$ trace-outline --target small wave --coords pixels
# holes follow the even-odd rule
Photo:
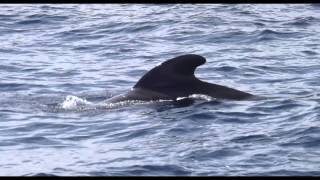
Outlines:
[[[129,33],[134,33],[141,32],[146,31],[144,32],[155,30],[153,29],[157,29],[157,26],[155,25],[138,25],[135,27],[131,27],[123,30],[123,31],[127,31]]]
[[[19,17],[19,15],[17,14],[2,14],[1,13],[0,18],[6,19],[10,18]]]
[[[125,175],[132,175],[134,176],[139,175],[150,176],[161,175],[165,174],[171,176],[181,176],[190,175],[191,173],[189,170],[184,168],[184,167],[172,164],[165,164],[161,165],[157,164],[153,165],[145,164],[147,165],[135,165],[123,167],[120,168],[123,169],[126,171]],[[123,172],[115,172],[117,173],[112,173],[112,175],[124,175]],[[117,168],[112,168],[111,171],[116,169]],[[95,174],[92,175],[96,175],[96,172]]]
[[[318,19],[314,17],[311,16],[307,17],[300,17],[296,18],[293,20],[289,22],[283,24],[286,25],[298,26],[305,27],[311,25],[317,21],[318,21]]]
[[[294,132],[294,136],[300,136],[309,135],[313,135],[315,136],[320,133],[320,127],[312,126],[313,127],[305,128],[304,128],[301,130],[294,129],[293,134]]]
[[[80,40],[84,40],[88,38],[93,37],[92,39],[94,39],[101,38],[102,36],[101,34],[97,34],[93,32],[95,30],[91,28],[82,27],[78,27],[76,28],[70,29],[57,32],[54,32],[53,35],[54,36],[64,41],[71,42],[69,41]]]
[[[13,91],[24,90],[27,85],[28,87],[28,84],[16,83],[0,83],[0,90],[5,91]]]
[[[318,53],[314,51],[310,50],[303,50],[305,51],[300,51],[303,53],[307,55],[314,56],[314,55],[318,55]]]
[[[229,148],[223,148],[214,150],[209,149],[205,149],[192,151],[192,152],[186,155],[186,158],[191,159],[195,159],[200,160],[207,161],[215,159],[222,159],[230,157],[237,156],[241,155],[242,153],[236,150]]]
[[[250,135],[240,136],[233,139],[230,141],[237,143],[249,143],[247,142],[256,143],[267,143],[272,142],[272,138],[266,135],[262,134],[258,134],[254,135]]]
[[[278,170],[270,171],[259,173],[250,173],[245,175],[252,176],[284,176],[319,176],[320,174],[318,171],[310,171],[294,170],[280,169]]]
[[[12,139],[12,142],[19,144],[23,143],[25,144],[40,145],[45,146],[49,146],[60,145],[60,142],[55,140],[53,140],[49,138],[41,136],[34,136],[30,137],[21,137]]]
[[[31,14],[33,15],[26,16],[26,18],[22,20],[17,21],[16,24],[19,25],[42,25],[51,24],[53,23],[66,21],[69,18],[66,16],[57,15],[39,14]]]
[[[55,15],[39,14],[34,14],[27,16],[27,18],[34,19],[43,19],[50,20],[63,21],[68,19],[68,17],[67,16]]]
[[[281,39],[286,38],[286,39],[291,38],[296,38],[301,36],[301,34],[297,32],[282,32],[274,30],[268,29],[263,29],[265,30],[260,31],[262,30],[257,31],[252,34],[250,39],[252,39],[248,41],[256,42],[265,41]]]
[[[21,70],[21,68],[16,66],[10,65],[0,65],[0,70],[3,72],[16,72]]]
[[[219,67],[215,70],[225,72],[229,72],[237,70],[237,68],[236,67],[228,66],[223,66]]]
[[[17,22],[17,24],[24,25],[28,25],[41,24],[46,23],[42,20],[40,19],[37,19],[33,20],[25,20]]]

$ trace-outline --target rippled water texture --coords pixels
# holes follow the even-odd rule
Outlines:
[[[319,61],[320,23],[320,6],[305,4],[226,5],[212,4],[191,5],[97,4],[75,4],[53,5],[37,4],[12,5],[0,4],[0,11],[0,142],[0,175],[32,176],[37,175],[87,175],[91,176],[120,175],[181,175],[185,176],[248,175],[320,175],[320,142],[319,89],[320,65]],[[128,91],[143,74],[165,60],[187,53],[199,54],[207,58],[207,63],[197,69],[196,76],[205,81],[223,85],[270,98],[256,101],[234,101],[197,99],[191,106],[177,107],[169,103],[152,102],[119,104],[115,106],[108,106],[102,102],[110,97]]]

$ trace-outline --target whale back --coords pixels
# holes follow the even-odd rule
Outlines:
[[[206,62],[205,58],[201,56],[192,54],[187,54],[170,59],[157,66],[149,71],[135,84],[134,89],[141,89],[150,90],[154,92],[159,93],[164,97],[172,99],[176,99],[178,97],[186,97],[192,94],[205,94],[215,98],[229,99],[240,100],[250,98],[254,96],[249,93],[244,92],[228,87],[210,83],[202,81],[195,77],[194,73],[196,68]]]

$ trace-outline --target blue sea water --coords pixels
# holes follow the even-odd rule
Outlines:
[[[319,94],[320,88],[320,5],[309,4],[161,4],[0,4],[0,176],[36,176],[40,175],[71,176],[110,176],[114,175],[133,176],[216,176],[279,175],[300,176],[305,175],[320,176],[320,98]],[[128,91],[148,70],[170,58],[189,53],[200,54],[208,61],[196,70],[196,76],[202,80],[234,88],[254,94],[273,98],[254,101],[211,100],[207,98],[197,98],[194,104],[184,107],[177,107],[171,104],[155,102],[126,102],[119,105],[103,103],[106,99]]]

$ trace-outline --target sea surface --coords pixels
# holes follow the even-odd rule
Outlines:
[[[253,176],[289,176],[320,175],[320,35],[320,5],[314,4],[137,4],[0,4],[0,176]],[[204,56],[208,62],[196,69],[195,75],[201,80],[230,87],[268,98],[263,100],[247,101],[222,100],[195,95],[195,102],[188,106],[176,106],[169,102],[124,102],[116,104],[105,103],[108,98],[128,91],[149,70],[168,59],[190,53]]]

